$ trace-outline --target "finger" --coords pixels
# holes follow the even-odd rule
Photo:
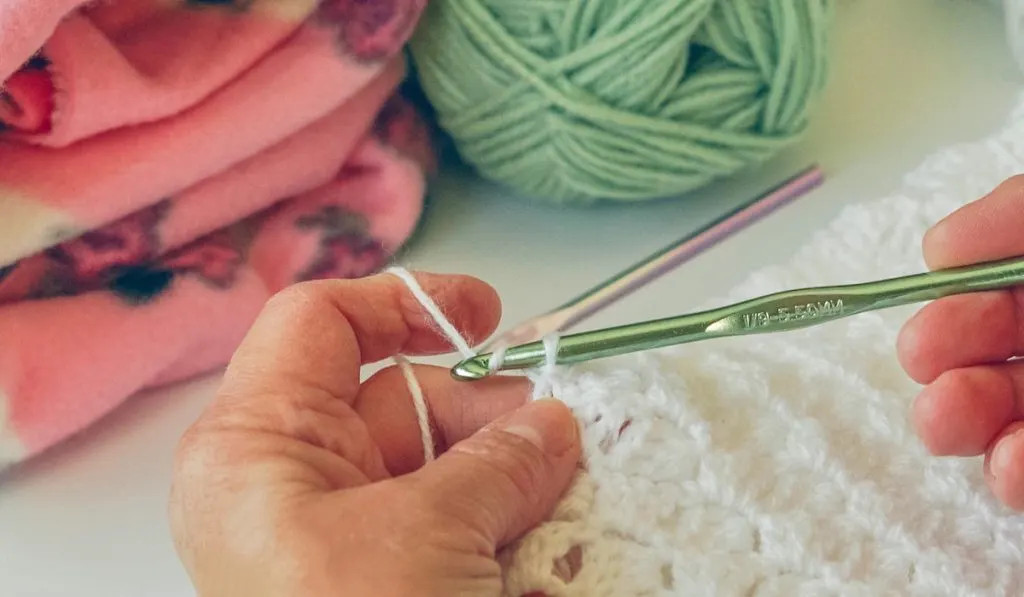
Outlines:
[[[995,291],[943,298],[925,306],[902,327],[897,344],[897,353],[901,364],[909,376],[919,383],[930,383],[945,371],[974,365],[1001,362],[1024,353],[1024,319],[1021,315],[1024,304],[1024,293],[1009,291]]]
[[[384,477],[387,472],[381,456],[366,427],[351,407],[359,388],[359,364],[400,352],[439,352],[445,349],[445,342],[402,281],[388,274],[359,280],[328,280],[295,285],[270,300],[230,363],[217,397],[192,428],[189,436],[233,437],[231,450],[241,450],[237,435],[222,433],[245,430],[254,441],[273,442],[278,453],[288,451],[290,463],[302,465],[335,486],[351,484],[353,465],[371,481]],[[453,324],[474,338],[490,334],[500,317],[500,306],[494,291],[483,282],[463,276],[423,275],[416,277],[422,286],[445,309]]]
[[[465,440],[456,444],[440,457],[407,477],[413,481],[412,485],[431,510],[481,540],[480,548],[493,551],[501,548],[544,520],[554,508],[573,477],[580,454],[579,430],[571,411],[562,403],[552,398],[529,403]]]
[[[954,267],[1024,255],[1024,235],[1018,234],[1024,225],[1024,176],[1018,175],[1008,179],[986,196],[957,210],[939,222],[926,233],[924,241],[924,254],[929,267],[935,269]]]
[[[348,401],[354,399],[359,383],[359,366],[400,353],[429,354],[451,351],[451,346],[401,280],[394,276],[385,274],[358,280],[327,280],[298,284],[283,291],[270,300],[238,349],[226,373],[225,384],[236,395],[246,395],[274,388],[292,393],[306,387]],[[417,280],[428,294],[439,304],[453,324],[474,342],[489,335],[500,320],[500,301],[492,288],[483,282],[467,276],[419,274]]]
[[[927,448],[936,456],[974,456],[982,454],[1001,431],[1019,415],[1021,391],[1024,386],[1024,367],[1019,363],[1014,362],[991,366],[980,366],[948,371],[924,388],[914,402],[912,416],[918,434]]]
[[[992,448],[986,455],[985,463],[986,479],[990,488],[995,496],[1007,506],[1015,510],[1024,510],[1024,422],[1017,422],[1007,427],[993,443]]]
[[[529,397],[530,387],[527,378],[513,377],[493,377],[471,383],[453,380],[447,368],[427,366],[414,366],[414,372],[423,392],[430,416],[435,452],[441,453],[457,442],[462,441],[489,423],[523,405]],[[419,422],[409,389],[402,372],[396,367],[390,367],[377,373],[362,385],[354,406],[380,450],[386,467],[394,475],[401,475],[414,471],[423,465],[425,460]]]

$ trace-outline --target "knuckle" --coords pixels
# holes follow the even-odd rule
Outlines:
[[[184,433],[176,446],[171,465],[171,489],[169,499],[169,513],[175,534],[193,531],[192,524],[195,518],[204,508],[211,495],[218,490],[217,484],[210,479],[214,469],[210,465],[211,457],[215,452],[208,439],[192,427]]]
[[[205,482],[211,482],[236,466],[240,461],[242,450],[235,433],[236,428],[224,422],[215,411],[207,411],[183,432],[178,441],[172,457],[172,470],[175,476],[184,479],[201,479]]]
[[[192,425],[182,434],[177,443],[174,454],[176,466],[181,465],[195,456],[200,447],[203,440],[202,434],[198,432],[195,425]]]
[[[203,473],[209,464],[212,456],[217,451],[211,445],[209,437],[197,426],[193,425],[184,432],[179,440],[174,453],[173,462],[173,471],[176,478],[189,478]]]

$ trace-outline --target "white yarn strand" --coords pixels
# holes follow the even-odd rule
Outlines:
[[[401,355],[395,355],[393,359],[403,375],[412,398],[420,430],[424,453],[425,462],[429,462],[435,459],[434,441],[430,424],[430,416],[427,404],[422,388],[417,379],[411,363]]]
[[[475,353],[453,323],[445,316],[440,308],[408,270],[400,267],[391,267],[386,272],[400,278],[420,304],[427,312],[440,330],[465,358],[474,357]],[[434,442],[430,422],[429,408],[421,385],[416,377],[412,364],[402,355],[394,355],[394,360],[404,377],[412,399],[420,429],[425,461],[429,462],[435,458]],[[552,340],[545,337],[546,362],[545,371],[549,373],[553,371],[557,354],[557,336]],[[497,371],[501,366],[507,346],[503,345],[493,352],[494,356],[489,363],[492,372]]]
[[[475,356],[469,344],[409,271],[400,267],[391,267],[386,272],[399,278],[406,286],[451,343],[467,358]],[[402,373],[411,396],[420,429],[425,461],[430,462],[436,457],[430,419],[429,407],[412,365],[406,358],[396,354],[393,359]]]
[[[508,345],[504,343],[501,343],[492,350],[492,354],[489,360],[488,366],[489,370],[492,374],[498,372],[504,362],[505,356],[508,349]]]
[[[455,327],[444,314],[408,269],[401,267],[390,267],[386,271],[406,285],[433,320],[435,324],[449,341],[467,358],[473,355],[473,350]],[[399,354],[393,356],[395,364],[401,372],[402,377],[406,378],[406,384],[413,399],[413,407],[416,411],[416,420],[420,427],[420,437],[423,442],[423,456],[425,463],[434,460],[434,436],[430,426],[430,409],[425,395],[411,363],[409,359]]]
[[[461,334],[443,313],[439,306],[435,302],[425,291],[408,270],[400,267],[392,267],[386,271],[400,278],[405,284],[452,344],[466,358],[474,357],[475,353]]]
[[[555,334],[549,334],[542,339],[545,357],[545,362],[534,377],[534,387],[533,396],[536,398],[547,397],[551,397],[554,391],[554,377],[557,365],[557,358],[559,342],[559,336]]]
[[[543,338],[542,342],[545,350],[545,358],[544,371],[549,374],[553,374],[557,365],[557,359],[559,344],[559,336],[555,334],[549,334]]]

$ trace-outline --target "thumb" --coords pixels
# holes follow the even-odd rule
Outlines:
[[[546,399],[528,403],[453,446],[441,456],[416,472],[417,484],[440,513],[457,520],[475,534],[484,537],[490,548],[500,549],[543,521],[552,511],[572,480],[580,455],[579,430],[571,410],[558,400]]]

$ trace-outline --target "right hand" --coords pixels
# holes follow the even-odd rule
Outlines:
[[[934,455],[970,457],[984,454],[985,479],[996,496],[1011,509],[1024,510],[1024,362],[1010,360],[1024,355],[1024,287],[946,297],[925,306],[902,328],[898,343],[898,354],[903,367],[912,378],[925,386],[913,405],[912,419],[925,445]],[[925,236],[923,251],[931,270],[1024,256],[1024,175],[1010,178],[986,196],[959,209],[932,227]]]

